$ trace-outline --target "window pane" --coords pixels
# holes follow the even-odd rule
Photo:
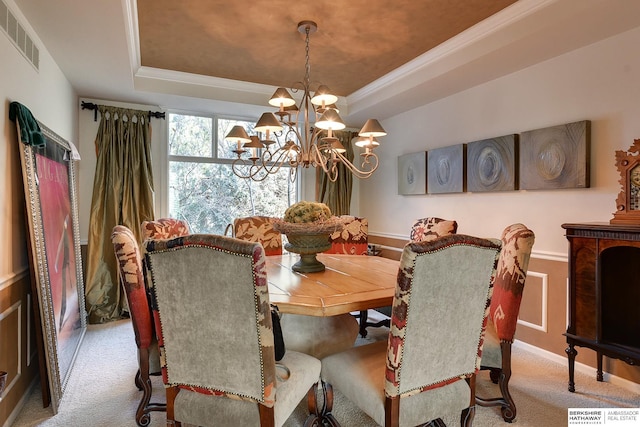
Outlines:
[[[170,155],[187,156],[212,157],[213,153],[213,137],[212,139],[213,122],[213,118],[182,115],[176,114],[169,114],[169,132],[168,139]]]
[[[223,234],[227,225],[233,222],[234,218],[255,215],[261,215],[281,217],[288,206],[295,202],[295,183],[291,183],[289,176],[290,168],[283,168],[277,173],[260,182],[239,178],[234,175],[229,164],[220,164],[185,162],[170,162],[169,203],[171,217],[187,220],[193,233],[204,233]]]
[[[233,152],[237,147],[236,143],[226,141],[225,137],[229,132],[233,126],[238,125],[243,126],[249,135],[255,134],[254,129],[255,123],[239,120],[219,119],[217,120],[218,126],[218,145],[217,154],[218,158],[231,159],[236,159],[237,155]]]

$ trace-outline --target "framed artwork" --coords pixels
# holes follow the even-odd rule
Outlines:
[[[616,200],[616,212],[614,212],[614,218],[610,220],[610,224],[640,224],[640,139],[635,139],[633,145],[626,151],[619,150],[615,151],[616,166],[620,176],[619,182],[621,186],[621,189]]]
[[[572,123],[535,130],[521,133],[519,148],[520,165],[519,172],[520,177],[519,188],[527,190],[573,188],[588,188],[590,184],[590,121],[580,121]]]
[[[421,152],[402,155],[398,157],[398,194],[405,195],[413,195],[426,194],[426,151]]]
[[[472,192],[517,190],[516,164],[517,160],[517,134],[471,142],[467,144],[467,191]]]
[[[465,143],[431,150],[427,152],[428,159],[427,164],[427,178],[428,176],[427,189],[429,194],[450,193],[465,192],[466,176],[465,154],[466,150]]]
[[[48,379],[49,395],[54,414],[57,412],[72,366],[86,330],[86,314],[80,249],[76,173],[76,162],[70,159],[71,145],[44,125],[38,122],[46,143],[43,148],[25,144],[20,136],[20,127],[17,123],[26,202],[32,282],[37,296],[36,320],[40,319],[44,351],[40,353],[41,367],[46,366],[46,372],[41,372],[42,380]]]

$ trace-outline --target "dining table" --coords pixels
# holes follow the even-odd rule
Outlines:
[[[292,268],[299,258],[298,254],[287,253],[266,257],[266,264],[270,302],[276,305],[281,313],[286,313],[316,316],[332,316],[392,305],[397,280],[399,261],[377,256],[330,254],[318,254],[316,258],[326,266],[324,271],[309,273],[296,272]]]

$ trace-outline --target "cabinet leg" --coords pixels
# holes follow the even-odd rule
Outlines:
[[[603,380],[603,371],[602,367],[603,361],[603,355],[601,352],[597,352],[597,381],[602,382]]]
[[[569,344],[565,351],[568,356],[569,379],[568,386],[568,392],[575,392],[574,373],[575,358],[577,354],[573,344]]]

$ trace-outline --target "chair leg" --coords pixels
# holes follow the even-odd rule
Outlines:
[[[508,387],[511,375],[511,342],[501,342],[502,358],[502,371],[498,382],[504,402],[504,404],[501,409],[503,419],[507,422],[512,422],[515,418],[517,413],[515,403],[509,391]]]
[[[499,380],[502,370],[498,368],[491,368],[489,372],[490,378],[493,383],[494,384],[498,384]]]
[[[143,388],[140,370],[138,369],[135,376],[134,381],[135,385],[138,390],[142,390]]]
[[[138,357],[139,369],[136,375],[136,384],[139,389],[143,391],[143,395],[136,411],[136,424],[141,427],[146,427],[150,424],[151,420],[150,412],[155,411],[166,411],[166,405],[162,403],[149,403],[152,395],[152,384],[149,375],[149,354],[148,349],[138,349]]]
[[[275,423],[274,408],[272,407],[267,407],[258,403],[259,412],[260,416],[260,427],[275,427]]]
[[[477,396],[476,397],[477,404],[484,407],[501,406],[501,414],[505,422],[511,423],[516,418],[517,412],[515,403],[509,391],[508,385],[511,377],[511,342],[501,342],[502,369],[498,369],[492,368],[490,372],[492,381],[498,384],[501,393],[501,397],[487,399]],[[494,369],[498,375],[494,381]]]
[[[333,389],[330,383],[322,381],[321,385],[323,396],[323,403],[321,408],[317,408],[317,397],[316,399],[317,385],[314,386],[316,389],[312,388],[308,394],[308,398],[309,410],[312,410],[311,398],[313,401],[313,407],[315,411],[318,425],[325,427],[340,427],[340,425],[331,412],[333,408],[333,402],[334,396]],[[312,391],[313,390],[313,399],[311,396]],[[308,417],[307,421],[309,421]]]
[[[167,425],[171,425],[175,427],[181,427],[181,422],[175,420],[174,402],[177,395],[179,391],[179,387],[170,387],[165,389],[167,402],[166,417],[167,421]]]
[[[475,406],[473,406],[463,410],[461,414],[460,424],[464,427],[468,427],[472,426],[474,417],[475,417]]]
[[[366,331],[368,316],[368,311],[366,310],[362,310],[364,311],[360,311],[359,320],[359,333],[364,339],[367,335],[367,329]]]
[[[309,415],[305,421],[304,427],[322,427],[321,418],[321,414],[318,407],[317,402],[317,393],[318,383],[315,383],[310,389],[307,394],[307,399],[308,409]]]

